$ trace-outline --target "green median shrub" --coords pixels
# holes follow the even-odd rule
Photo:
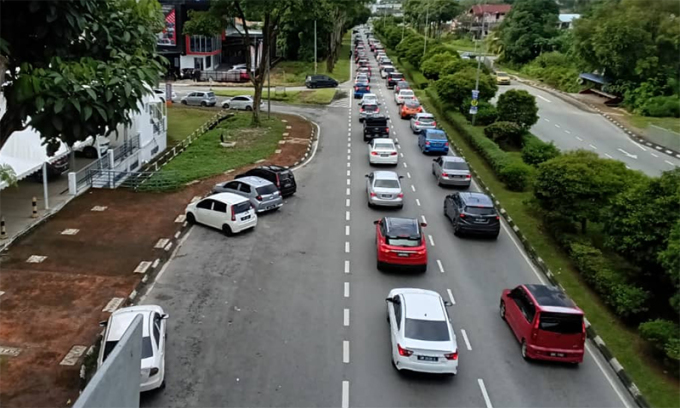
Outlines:
[[[478,109],[475,120],[475,126],[485,126],[489,125],[493,123],[497,120],[498,115],[496,107],[492,104],[486,101],[478,101]],[[467,98],[463,103],[459,109],[461,113],[465,116],[471,124],[473,115],[470,114],[471,98]]]
[[[643,338],[651,343],[653,347],[670,359],[676,361],[680,360],[680,326],[675,322],[662,319],[650,320],[639,325],[638,329],[640,334]]]
[[[522,143],[523,131],[519,125],[513,122],[503,121],[499,121],[487,126],[484,130],[484,134],[489,138],[499,144],[506,143],[521,147]]]
[[[521,152],[522,160],[529,165],[536,166],[559,155],[560,151],[554,144],[553,142],[547,143],[542,141],[532,134],[529,133],[524,135],[523,143],[524,145]]]
[[[525,191],[530,185],[534,170],[531,166],[516,158],[513,158],[505,167],[501,169],[500,174],[501,178],[509,189],[513,191]]]

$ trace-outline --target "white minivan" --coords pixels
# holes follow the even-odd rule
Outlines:
[[[225,234],[230,235],[237,233],[250,228],[254,228],[257,224],[257,215],[248,198],[232,193],[217,193],[196,201],[189,204],[185,209],[186,218],[189,223],[198,223],[222,230]]]

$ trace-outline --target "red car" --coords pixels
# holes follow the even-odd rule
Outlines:
[[[419,223],[417,219],[407,218],[385,217],[374,222],[376,226],[377,268],[380,269],[387,266],[397,266],[413,268],[420,272],[426,272],[427,268],[427,251],[426,242],[422,228],[427,225],[424,223]]]
[[[537,284],[527,284],[503,291],[500,302],[500,316],[507,322],[521,346],[522,357],[527,360],[531,359],[567,362],[577,364],[582,362],[584,357],[586,334],[583,311],[578,308],[565,294],[555,287]]]

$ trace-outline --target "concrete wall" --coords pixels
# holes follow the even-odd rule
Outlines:
[[[138,408],[140,399],[140,383],[142,332],[142,316],[137,316],[102,366],[96,373],[73,406],[75,408]]]

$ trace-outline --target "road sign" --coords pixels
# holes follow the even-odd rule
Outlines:
[[[469,113],[473,115],[477,114],[477,110],[478,110],[477,106],[471,106],[469,112]]]
[[[477,100],[479,97],[479,91],[477,90],[472,90],[472,98],[473,100]]]
[[[471,105],[475,107],[479,106],[478,105],[478,100],[474,99],[471,101]]]

